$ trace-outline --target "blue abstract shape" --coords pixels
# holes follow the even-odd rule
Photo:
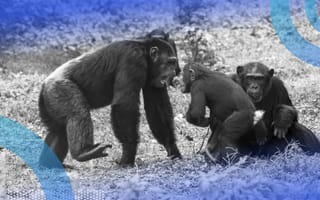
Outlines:
[[[270,10],[272,22],[274,28],[280,40],[292,54],[304,61],[308,63],[320,67],[320,48],[312,44],[304,39],[298,32],[293,24],[291,19],[290,12],[289,0],[270,0]]]
[[[73,200],[74,198],[69,178],[66,173],[61,163],[54,153],[51,150],[44,142],[41,138],[34,133],[18,123],[11,120],[7,118],[0,116],[0,146],[4,147],[15,154],[23,160],[33,171],[37,177],[46,197],[46,200]],[[41,169],[38,163],[38,159],[40,155],[42,148],[47,148],[47,160],[50,160],[52,166],[58,167],[57,172],[59,173],[52,173],[52,170]]]
[[[311,25],[318,31],[320,31],[320,20],[317,14],[316,7],[317,5],[316,0],[306,0],[305,3],[305,12],[308,19]]]

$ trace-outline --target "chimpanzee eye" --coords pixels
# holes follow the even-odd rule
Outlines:
[[[254,81],[255,77],[254,79],[254,76],[248,76],[245,78],[249,81]]]
[[[251,82],[252,81],[260,82],[264,81],[264,76],[247,76],[247,80]]]
[[[259,82],[260,82],[264,81],[264,77],[263,76],[259,76],[254,79]]]

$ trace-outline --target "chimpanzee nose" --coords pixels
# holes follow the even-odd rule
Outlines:
[[[251,89],[257,91],[259,88],[259,86],[257,85],[253,85],[252,84]]]

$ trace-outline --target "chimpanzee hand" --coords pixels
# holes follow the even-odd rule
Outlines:
[[[274,130],[274,135],[279,138],[285,138],[286,135],[288,131],[288,128],[279,128],[275,127]]]
[[[279,138],[285,138],[286,135],[288,131],[288,128],[295,122],[293,121],[297,121],[297,112],[292,106],[284,105],[278,105],[275,110],[274,117],[274,123],[273,121],[274,129],[274,135],[278,137]]]

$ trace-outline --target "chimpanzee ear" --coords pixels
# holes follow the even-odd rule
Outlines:
[[[155,46],[156,47],[152,47],[151,46],[150,51],[149,53],[151,58],[153,62],[156,62],[158,60],[159,56],[159,48]]]
[[[244,67],[242,66],[238,66],[236,70],[237,70],[237,74],[239,75],[243,73],[244,69]]]
[[[268,73],[271,78],[274,74],[274,69],[270,69]]]
[[[189,69],[190,79],[190,81],[194,81],[196,79],[196,75],[194,70],[193,69]]]

